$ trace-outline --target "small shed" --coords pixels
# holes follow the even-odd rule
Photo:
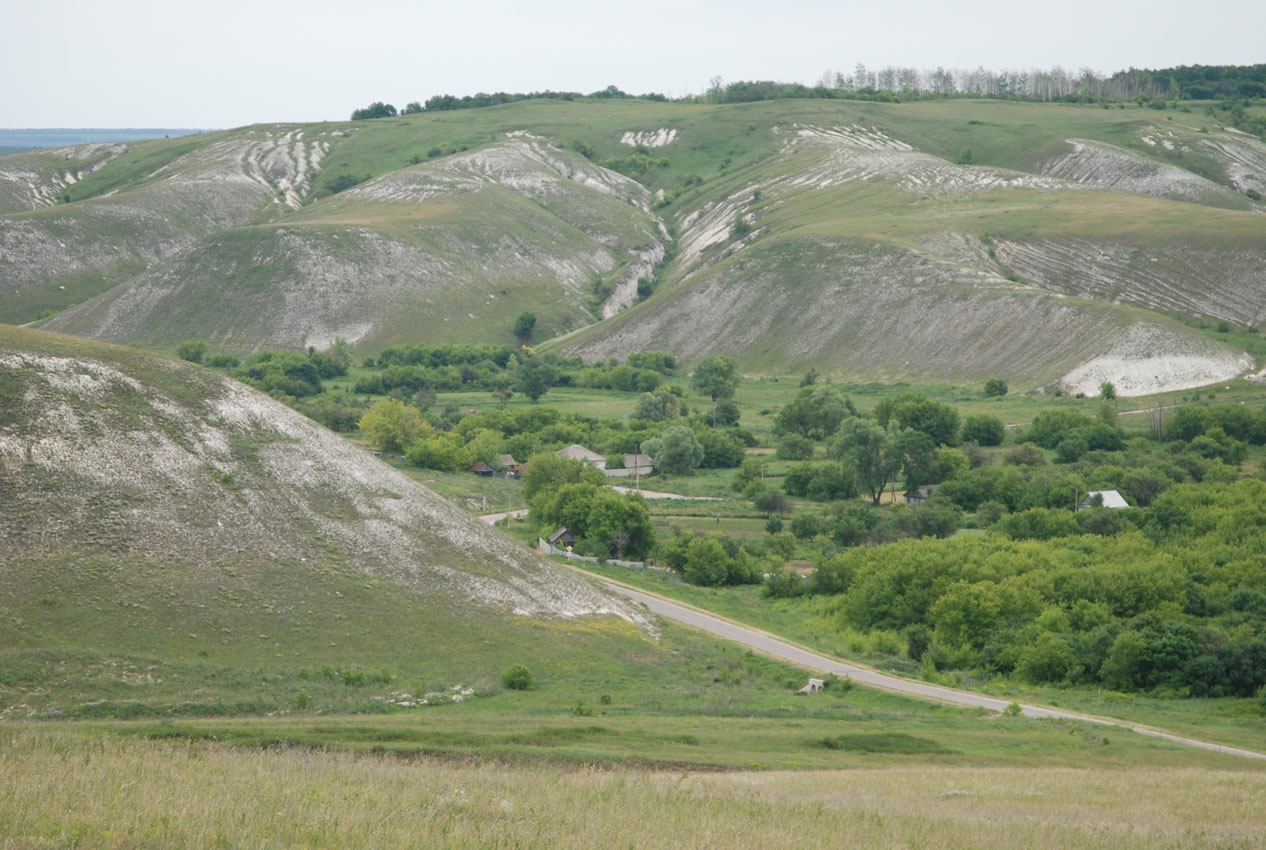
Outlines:
[[[606,469],[606,457],[590,450],[579,444],[572,444],[556,452],[557,456],[581,461],[590,466],[600,469]]]
[[[1091,491],[1078,503],[1077,510],[1079,511],[1098,506],[1111,509],[1122,509],[1131,507],[1117,490],[1105,490],[1103,491]]]
[[[562,526],[550,536],[547,541],[552,547],[563,548],[574,546],[576,541],[573,533],[566,526]]]
[[[904,498],[906,505],[917,506],[922,504],[926,501],[939,489],[940,485],[936,484],[929,484],[909,489],[905,494]]]
[[[500,465],[509,469],[514,469],[519,465],[512,455],[507,453],[499,454],[499,461]]]
[[[476,461],[471,467],[470,471],[480,477],[492,477],[496,475],[496,470],[484,461]]]
[[[805,686],[797,691],[798,694],[815,694],[822,693],[825,687],[825,683],[823,679],[810,678]]]

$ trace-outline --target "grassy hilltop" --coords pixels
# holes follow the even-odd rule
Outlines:
[[[1076,105],[954,100],[892,104],[826,100],[698,105],[627,100],[533,101],[488,108],[334,124],[261,126],[196,137],[8,157],[1,160],[0,305],[20,322],[78,304],[45,322],[50,329],[162,347],[198,335],[228,349],[322,346],[339,334],[368,351],[410,340],[511,342],[513,318],[526,309],[538,314],[538,339],[572,331],[560,348],[596,359],[648,348],[671,349],[688,362],[713,353],[735,353],[748,373],[789,374],[811,366],[845,377],[965,381],[998,372],[1020,387],[1064,379],[1075,389],[1112,377],[1126,393],[1195,385],[1239,374],[1251,365],[1239,352],[1169,320],[1169,312],[1194,313],[1246,327],[1262,319],[1262,190],[1266,189],[1266,145],[1200,114]],[[1143,376],[1140,358],[1158,353],[1168,360]],[[65,157],[82,158],[70,183]]]

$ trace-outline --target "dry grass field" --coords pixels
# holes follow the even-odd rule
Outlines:
[[[130,848],[278,847],[399,848],[763,848],[1093,848],[1249,848],[1265,846],[1266,775],[1198,769],[1112,770],[910,766],[840,771],[691,773],[452,762],[306,750],[243,750],[215,745],[113,739],[26,728],[8,730],[0,740],[0,846],[6,850],[73,847]]]

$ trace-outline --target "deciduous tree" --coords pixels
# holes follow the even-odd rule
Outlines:
[[[431,426],[422,418],[418,410],[393,397],[387,397],[378,400],[368,409],[359,422],[359,427],[369,444],[383,452],[401,452],[407,449],[418,439],[428,436],[431,432]]]
[[[832,457],[849,464],[855,471],[858,484],[871,495],[874,504],[879,504],[884,489],[893,479],[902,466],[902,454],[894,436],[871,421],[858,418],[852,418],[845,421],[830,448]]]
[[[719,355],[702,360],[696,367],[692,376],[692,387],[702,394],[709,396],[714,403],[719,399],[734,396],[740,380],[738,364],[732,357]]]
[[[691,429],[683,426],[674,426],[666,430],[660,437],[649,440],[642,445],[643,451],[651,456],[655,469],[668,474],[682,474],[691,471],[702,463],[704,456],[704,449]]]

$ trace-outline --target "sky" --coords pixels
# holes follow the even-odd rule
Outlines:
[[[660,92],[673,96],[704,91],[712,77],[815,83],[827,69],[849,73],[855,65],[1017,69],[1084,66],[1105,73],[1129,67],[1165,67],[1184,64],[1252,64],[1266,62],[1266,3],[1261,0],[1065,0],[1053,4],[991,0],[813,0],[698,2],[687,0],[480,2],[379,0],[284,2],[273,0],[12,0],[0,15],[9,36],[0,57],[0,127],[117,127],[224,128],[260,122],[345,120],[353,109],[380,100],[400,106],[438,94],[551,89],[590,92],[613,84],[630,93]]]

